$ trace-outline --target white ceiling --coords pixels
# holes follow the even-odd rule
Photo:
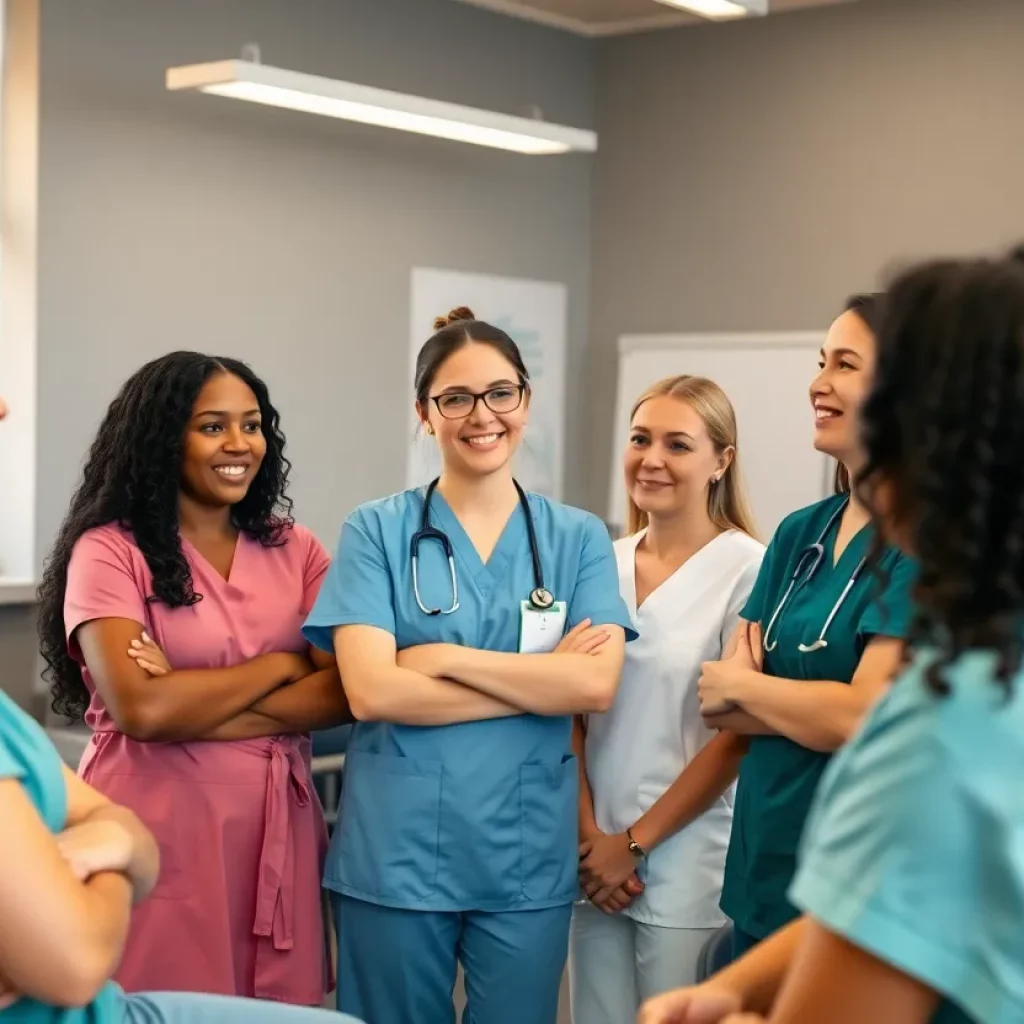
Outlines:
[[[599,36],[670,27],[698,22],[702,19],[667,6],[654,0],[460,0],[465,3],[538,22],[589,36]],[[852,0],[769,0],[772,14],[826,4],[848,2]]]

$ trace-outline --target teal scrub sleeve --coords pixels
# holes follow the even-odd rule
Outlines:
[[[776,560],[776,551],[780,535],[778,530],[767,548],[748,598],[743,605],[739,616],[748,622],[765,625],[770,612],[773,567]]]
[[[315,602],[303,629],[303,634],[310,643],[326,652],[334,652],[333,634],[336,627],[343,625],[364,625],[376,627],[394,634],[396,627],[392,578],[382,545],[371,521],[358,510],[343,525],[335,556],[323,579]]]
[[[911,623],[913,607],[912,595],[917,576],[917,564],[911,559],[900,553],[889,570],[884,589],[866,611],[861,622],[859,632],[864,637],[881,636],[902,639],[907,635]]]
[[[19,780],[24,778],[25,773],[23,768],[13,756],[7,747],[2,735],[0,735],[0,779],[14,779]]]
[[[621,597],[616,559],[611,539],[605,526],[598,517],[590,515],[586,520],[576,583],[568,607],[568,625],[571,629],[588,618],[593,625],[621,625],[625,631],[627,641],[635,639],[638,635],[632,624],[627,608]]]
[[[1020,938],[1024,931],[1024,792],[1011,759],[997,771],[999,756],[990,750],[978,756],[979,735],[972,736],[973,754],[953,749],[935,720],[962,718],[948,732],[961,731],[972,712],[952,705],[935,711],[936,699],[929,694],[908,702],[900,687],[923,688],[920,679],[903,679],[880,704],[850,746],[836,758],[822,783],[805,837],[800,868],[789,894],[793,902],[827,929],[937,991],[978,1021],[1003,1024],[1024,1020],[1024,967],[1020,954]],[[1019,758],[1020,748],[1005,744],[1006,755]],[[997,730],[985,729],[998,746]]]

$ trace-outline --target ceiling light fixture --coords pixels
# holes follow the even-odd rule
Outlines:
[[[658,0],[658,2],[690,12],[712,20],[726,20],[768,14],[768,0]]]
[[[590,131],[385,90],[264,65],[257,60],[232,60],[170,68],[165,75],[168,90],[191,90],[284,108],[531,155],[543,155],[597,151],[597,134]]]

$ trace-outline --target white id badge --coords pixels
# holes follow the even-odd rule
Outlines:
[[[548,610],[538,610],[526,599],[521,604],[521,619],[519,643],[519,653],[552,653],[564,636],[567,613],[567,606],[565,601],[556,601]]]

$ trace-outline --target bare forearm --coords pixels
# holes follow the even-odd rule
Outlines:
[[[632,827],[633,837],[647,853],[695,820],[712,806],[736,779],[740,762],[745,752],[745,744],[734,735],[723,733],[713,738],[686,767],[670,787]]]
[[[515,716],[523,713],[521,709],[449,679],[436,679],[411,670],[395,667],[381,673],[379,678],[368,681],[365,699],[360,700],[357,683],[349,697],[355,717],[361,720],[376,720],[408,725],[434,726]]]
[[[354,721],[346,694],[336,667],[332,667],[315,672],[291,684],[277,689],[256,703],[250,710],[257,712],[281,723],[280,733],[302,733],[339,726]]]
[[[805,930],[805,918],[799,918],[760,943],[744,956],[714,976],[714,985],[718,988],[726,988],[740,997],[744,1011],[766,1015],[770,1013],[798,949]]]
[[[604,711],[612,704],[622,662],[621,651],[610,650],[600,655],[567,653],[529,654],[498,652],[452,646],[445,651],[445,675],[492,697],[534,714],[551,716]]]
[[[579,782],[578,825],[581,840],[598,832],[592,792],[586,768],[585,739],[585,726],[581,716],[575,716],[573,721],[572,746],[578,762]]]
[[[704,721],[708,728],[732,733],[738,736],[748,737],[753,736],[778,735],[778,732],[756,718],[747,711],[739,709],[715,715],[705,716]]]
[[[137,739],[150,742],[183,741],[203,738],[241,713],[280,686],[289,682],[293,666],[287,655],[267,655],[231,668],[175,671],[143,683],[115,717],[125,732]]]
[[[752,672],[743,682],[736,694],[737,703],[747,712],[780,734],[805,747],[822,752],[831,752],[837,749],[853,735],[868,709],[874,695],[868,690],[845,683],[818,681],[794,681]]]

